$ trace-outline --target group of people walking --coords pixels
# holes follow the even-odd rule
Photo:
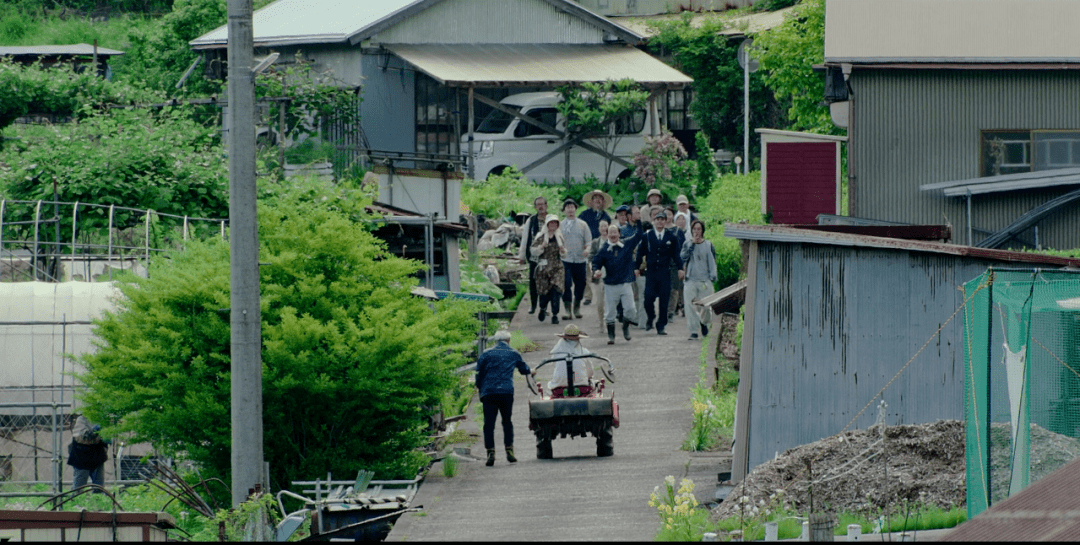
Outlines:
[[[614,220],[608,213],[613,203],[611,195],[597,188],[582,197],[589,207],[578,215],[578,204],[573,198],[562,201],[562,218],[549,212],[545,197],[537,197],[533,202],[536,213],[525,220],[523,240],[518,257],[529,264],[530,314],[538,314],[539,321],[547,321],[549,314],[553,324],[559,323],[561,301],[564,311],[562,319],[582,318],[581,306],[596,302],[599,326],[607,331],[609,344],[614,344],[616,324],[621,322],[624,339],[631,340],[630,325],[639,325],[649,332],[655,327],[657,335],[667,335],[666,326],[681,306],[693,340],[708,334],[708,309],[694,307],[693,302],[711,293],[717,276],[715,248],[704,237],[704,223],[695,217],[685,196],[680,194],[675,201],[676,210],[662,206],[663,194],[657,189],[650,190],[644,206],[621,205],[615,211]]]

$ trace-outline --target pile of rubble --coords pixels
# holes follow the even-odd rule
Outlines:
[[[811,512],[811,482],[813,511],[862,513],[876,519],[886,508],[896,510],[906,504],[918,503],[944,508],[961,507],[966,504],[965,444],[965,423],[953,419],[918,425],[874,426],[864,430],[849,431],[786,451],[773,460],[756,467],[712,513],[715,519],[739,517],[743,510],[762,505],[777,505],[778,496],[787,508],[802,513]],[[1031,435],[1031,480],[1035,481],[1080,455],[1080,441],[1032,424]],[[1008,461],[1008,424],[993,424],[992,429],[994,448],[992,475],[996,475],[995,491],[1007,489]]]

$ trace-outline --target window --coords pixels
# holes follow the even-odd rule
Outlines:
[[[616,134],[636,134],[641,132],[644,128],[646,117],[646,111],[642,109],[634,112],[616,122]]]
[[[699,128],[691,116],[689,108],[693,98],[693,94],[690,88],[669,90],[666,97],[667,127],[672,130],[693,130]]]
[[[1080,131],[1044,130],[1032,130],[1030,131],[983,131],[981,137],[981,176],[992,176],[1073,167],[1080,167]]]
[[[553,127],[556,126],[558,111],[556,108],[535,108],[526,112],[526,116]],[[528,136],[539,135],[546,135],[554,137],[537,126],[523,122],[519,122],[514,131],[514,136],[519,138]]]
[[[515,117],[501,110],[492,109],[489,115],[476,127],[475,131],[479,133],[483,133],[500,134],[506,131],[506,130],[515,118]],[[505,105],[510,109],[517,110],[521,107],[510,105]]]

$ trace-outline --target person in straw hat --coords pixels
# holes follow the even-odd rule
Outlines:
[[[540,310],[537,318],[542,322],[546,319],[547,306],[550,300],[553,324],[558,324],[559,303],[565,288],[565,275],[562,258],[567,252],[558,216],[549,213],[545,221],[545,227],[534,238],[532,242],[531,255],[536,262],[536,281]]]
[[[575,356],[589,353],[580,343],[580,339],[589,337],[573,323],[566,325],[562,334],[555,334],[560,339],[552,349],[550,353],[553,357],[564,357],[568,354]],[[593,375],[593,369],[591,363],[585,359],[574,358],[573,363],[574,380],[576,393],[583,396],[591,393],[592,389],[588,384]],[[555,369],[552,380],[548,382],[548,387],[553,398],[564,397],[564,391],[568,385],[568,377],[565,364],[561,362],[554,362]],[[567,397],[571,396],[567,392]]]
[[[508,344],[512,335],[505,329],[500,329],[490,339],[496,345],[481,354],[477,361],[475,383],[478,388],[484,416],[483,435],[485,447],[487,451],[487,466],[493,466],[495,461],[495,449],[494,432],[496,417],[501,417],[507,461],[514,464],[517,460],[513,451],[514,432],[512,422],[512,412],[514,395],[513,374],[515,369],[523,375],[536,375],[534,371],[525,363],[520,354]]]
[[[614,202],[612,196],[599,189],[595,189],[582,196],[582,203],[588,207],[577,216],[588,225],[593,240],[606,238],[606,231],[600,231],[600,221],[612,223],[612,219],[608,212]],[[590,284],[586,289],[582,303],[589,306],[593,299],[593,289]],[[586,278],[592,278],[590,259],[586,261]]]

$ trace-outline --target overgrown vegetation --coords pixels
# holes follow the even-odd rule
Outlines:
[[[760,190],[760,172],[753,171],[745,175],[725,174],[717,178],[709,195],[697,203],[698,216],[706,223],[705,237],[712,242],[717,252],[717,271],[718,275],[717,288],[723,288],[738,281],[742,272],[742,255],[738,240],[724,236],[724,223],[744,223],[761,225],[766,223],[761,211]]]
[[[435,303],[433,312],[427,302],[409,295],[419,263],[395,257],[333,200],[302,201],[288,194],[260,203],[259,237],[261,249],[264,422],[273,489],[286,488],[291,481],[325,473],[354,474],[361,468],[373,470],[384,478],[412,478],[427,458],[414,450],[425,443],[428,412],[457,381],[451,370],[465,362],[478,328],[474,315],[483,305],[456,300]],[[230,468],[229,363],[229,301],[228,245],[215,240],[189,244],[186,250],[150,264],[150,278],[126,277],[116,312],[107,313],[95,326],[99,350],[83,357],[86,414],[107,423],[105,434],[132,433],[135,441],[148,441],[166,455],[181,455],[216,475],[227,476]],[[114,423],[109,415],[122,415]]]
[[[549,204],[549,210],[554,211],[561,198],[559,187],[534,183],[526,178],[515,167],[510,167],[500,174],[491,176],[484,180],[465,179],[462,185],[462,203],[474,214],[499,219],[508,218],[512,212],[534,213],[533,202],[538,196],[544,196]]]
[[[656,34],[650,38],[649,47],[652,52],[661,56],[670,56],[672,64],[693,79],[693,100],[690,105],[690,113],[703,132],[712,137],[712,146],[734,150],[743,148],[743,69],[738,65],[737,53],[740,43],[720,33],[731,25],[724,17],[712,16],[702,18],[699,25],[692,25],[693,13],[685,11],[680,19],[652,23]],[[782,112],[759,72],[750,75],[750,127],[786,128]],[[759,157],[759,139],[752,133],[750,157]]]

